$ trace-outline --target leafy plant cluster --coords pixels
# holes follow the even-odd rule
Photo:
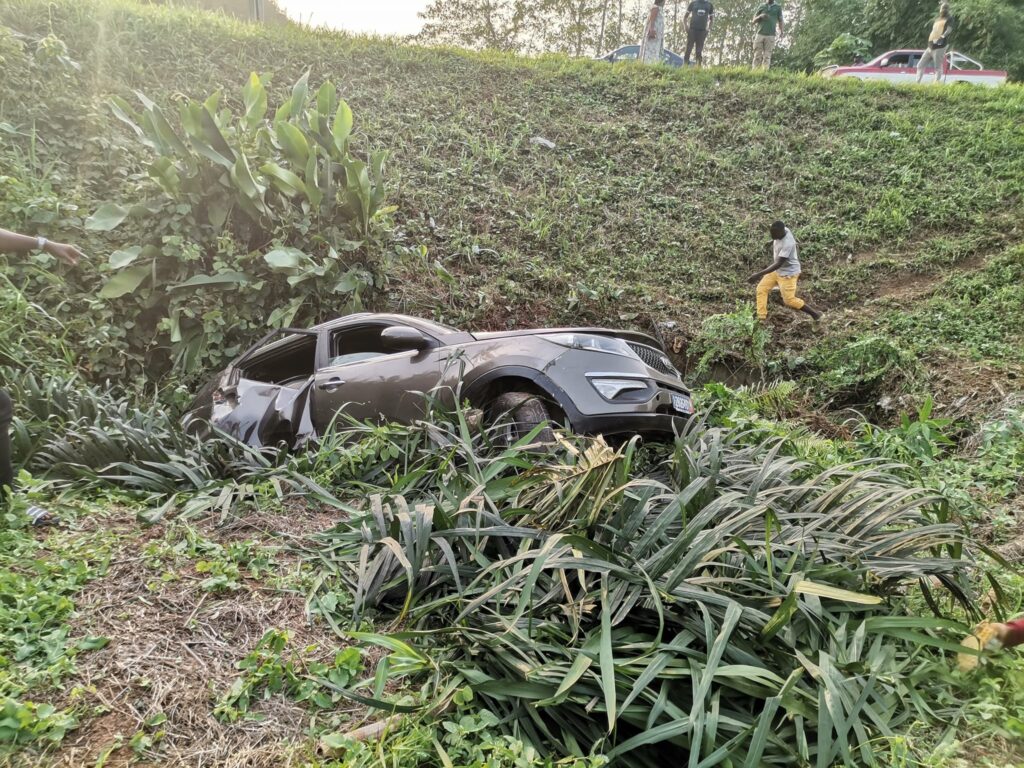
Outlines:
[[[866,60],[870,57],[872,49],[871,42],[848,32],[844,32],[836,37],[828,47],[823,49],[814,55],[813,62],[815,67],[820,68],[830,65],[847,65],[852,64],[858,55]]]
[[[1014,247],[991,259],[979,271],[952,275],[922,307],[888,313],[883,317],[883,324],[889,334],[902,344],[923,354],[936,350],[952,351],[975,360],[990,360],[1020,363],[1024,358],[1024,314],[1018,310],[1024,303],[1024,248]]]
[[[178,109],[176,129],[159,105],[138,91],[139,112],[121,98],[114,98],[113,113],[132,130],[153,157],[129,204],[105,203],[85,223],[89,230],[111,231],[133,216],[139,244],[113,251],[107,264],[114,273],[99,291],[99,298],[132,302],[124,316],[156,317],[184,371],[232,357],[248,331],[290,325],[297,316],[316,317],[326,309],[336,314],[360,310],[372,291],[383,286],[386,263],[379,260],[371,232],[384,198],[383,152],[373,153],[368,163],[354,157],[350,148],[353,120],[351,109],[328,80],[311,94],[308,71],[293,87],[289,98],[270,117],[265,80],[253,72],[244,88],[239,112],[236,116],[217,91],[202,102],[185,100]],[[153,332],[151,321],[138,323],[134,348],[145,347],[143,336]]]
[[[757,319],[752,304],[732,312],[708,316],[702,321],[699,332],[687,353],[699,356],[693,369],[693,377],[707,376],[711,365],[716,362],[739,363],[757,371],[761,370],[767,361],[766,349],[771,337],[764,324]]]
[[[74,658],[79,653],[104,647],[108,638],[83,638],[77,641],[70,641],[68,621],[74,609],[73,597],[89,581],[104,574],[112,547],[111,536],[86,537],[61,549],[61,557],[49,557],[45,545],[19,529],[0,526],[0,646],[0,755],[27,743],[59,743],[65,734],[77,724],[74,711],[59,709],[48,703],[35,701],[41,691],[60,685],[74,670]]]
[[[602,768],[610,762],[603,755],[557,758],[545,757],[532,745],[506,733],[500,718],[489,710],[479,708],[470,687],[465,687],[452,694],[453,710],[438,718],[420,718],[404,720],[385,732],[378,743],[356,741],[341,734],[329,734],[321,738],[321,743],[344,754],[344,759],[326,761],[316,768],[369,768],[380,764],[380,753],[389,754],[395,766],[426,768],[448,768],[455,765],[485,768]]]
[[[890,336],[868,331],[849,339],[832,339],[813,350],[808,361],[810,368],[817,373],[814,380],[818,396],[834,406],[855,405],[876,406],[882,398],[908,392],[919,385],[921,368],[915,355]]]

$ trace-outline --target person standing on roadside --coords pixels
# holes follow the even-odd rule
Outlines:
[[[684,26],[687,31],[684,61],[686,65],[690,65],[691,53],[695,52],[695,59],[698,66],[703,66],[703,51],[706,39],[710,31],[714,13],[714,7],[710,0],[691,0],[684,16]]]
[[[940,82],[944,74],[946,54],[948,50],[948,40],[955,28],[956,23],[950,12],[950,5],[944,1],[940,6],[938,16],[932,23],[927,46],[918,63],[917,72],[917,83],[921,83],[928,65],[934,67],[936,83]]]
[[[753,46],[753,57],[752,68],[770,69],[771,60],[776,41],[776,29],[779,35],[784,33],[783,15],[781,6],[774,0],[770,0],[760,6],[752,20],[756,28]]]
[[[664,7],[665,0],[654,0],[639,45],[638,61],[647,64],[661,64],[664,47],[665,17]]]
[[[74,246],[50,241],[45,238],[22,235],[0,228],[0,253],[20,254],[38,250],[49,254],[66,264],[74,267],[85,255]],[[10,396],[6,389],[0,388],[0,503],[6,502],[14,486],[14,480],[10,438],[10,428],[13,418],[13,404]],[[27,512],[33,524],[40,524],[47,521],[47,512],[38,506],[30,506]]]
[[[772,240],[774,260],[770,266],[750,276],[748,282],[757,284],[756,293],[756,304],[758,320],[765,321],[767,317],[769,292],[778,285],[785,306],[804,312],[815,320],[820,320],[821,312],[796,296],[797,284],[801,270],[795,237],[782,221],[774,221],[769,228]]]

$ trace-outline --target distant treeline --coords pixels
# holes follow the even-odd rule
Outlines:
[[[594,56],[638,40],[651,0],[433,0],[422,15],[425,22],[419,41],[525,53],[559,52],[575,56]],[[776,62],[789,69],[813,70],[816,55],[828,48],[838,36],[845,34],[870,41],[872,54],[900,47],[922,47],[927,37],[929,20],[936,15],[938,2],[930,0],[782,0],[787,24]],[[1024,77],[1024,11],[1019,0],[953,0],[951,6],[960,25],[952,44],[993,68],[1008,68],[1017,79]],[[715,23],[704,57],[711,64],[742,65],[750,62],[751,17],[761,0],[715,0]],[[679,51],[685,46],[684,16],[689,0],[666,0],[666,47]]]

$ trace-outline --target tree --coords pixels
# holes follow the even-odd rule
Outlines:
[[[425,20],[423,28],[416,37],[423,42],[454,45],[477,49],[493,49],[505,51],[524,52],[528,45],[527,29],[536,0],[434,0],[419,16]]]

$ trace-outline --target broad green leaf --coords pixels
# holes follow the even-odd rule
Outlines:
[[[208,285],[235,285],[249,283],[250,277],[246,274],[234,271],[228,271],[212,275],[196,275],[183,282],[169,286],[169,290]]]
[[[239,154],[231,172],[231,177],[237,187],[253,204],[261,213],[265,206],[262,197],[265,191],[265,187],[257,183],[252,173],[244,154]]]
[[[151,267],[147,265],[139,265],[122,270],[105,283],[98,293],[99,298],[108,299],[117,298],[135,292],[151,273]]]
[[[298,168],[305,168],[309,157],[309,143],[299,127],[287,122],[276,122],[275,127],[275,135],[282,149],[290,161]]]
[[[265,116],[267,111],[268,101],[266,90],[258,74],[253,72],[243,90],[243,99],[245,107],[245,114],[244,121],[249,129],[255,129]]]
[[[821,597],[867,605],[875,605],[883,602],[881,597],[853,592],[805,580],[801,580],[792,588],[795,593],[814,595]]]
[[[353,115],[351,109],[345,100],[341,100],[338,105],[334,118],[332,128],[333,140],[336,148],[339,152],[345,154],[347,147],[347,143],[353,127]]]
[[[167,157],[158,157],[149,167],[148,172],[151,177],[155,179],[166,192],[173,196],[178,194],[180,187],[180,178],[176,167],[171,159]]]
[[[120,205],[112,203],[107,203],[100,206],[85,222],[85,229],[95,231],[109,231],[114,229],[123,222],[128,215],[128,209]]]
[[[289,247],[283,247],[274,249],[264,255],[264,261],[271,267],[276,270],[294,270],[300,267],[304,263],[309,261],[309,256],[299,249]]]
[[[271,179],[271,183],[282,192],[291,196],[306,193],[306,187],[302,180],[296,174],[273,163],[267,163],[260,167],[260,172]]]
[[[226,159],[229,163],[234,164],[236,159],[235,153],[225,139],[211,111],[207,108],[199,111],[199,115],[203,131],[203,135],[210,147],[219,155]]]
[[[317,112],[323,126],[323,130],[327,130],[326,125],[326,121],[335,109],[335,104],[337,100],[337,92],[335,87],[329,80],[324,82],[318,90],[317,95]]]
[[[184,158],[188,158],[190,153],[188,149],[181,139],[167,121],[162,111],[156,104],[148,109],[146,114],[150,119],[155,130],[161,141],[177,155]]]
[[[108,262],[111,267],[115,269],[120,269],[129,265],[135,261],[139,256],[142,250],[141,246],[135,246],[128,248],[115,251],[108,257]]]
[[[301,114],[306,105],[308,94],[308,82],[311,70],[307,70],[293,86],[290,102],[290,115],[297,116]]]

